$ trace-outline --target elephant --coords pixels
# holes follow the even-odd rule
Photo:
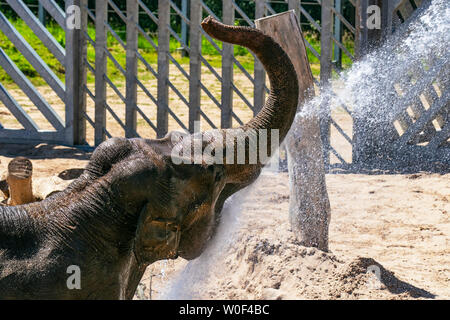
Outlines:
[[[299,92],[296,72],[288,56],[273,39],[254,28],[224,25],[210,16],[202,20],[202,28],[212,37],[224,42],[245,46],[254,52],[265,68],[270,80],[270,93],[260,111],[247,123],[238,128],[219,129],[189,134],[171,133],[160,139],[128,138],[112,138],[100,144],[94,151],[83,173],[65,189],[39,202],[16,206],[0,206],[0,299],[131,299],[147,266],[158,260],[181,257],[190,260],[199,256],[216,231],[225,199],[255,181],[267,161],[259,156],[255,164],[249,161],[252,138],[258,139],[262,130],[277,130],[281,142],[285,138],[295,116]],[[199,143],[202,150],[212,147],[224,151],[233,150],[230,157],[219,163],[210,160],[219,153],[197,160],[195,155],[176,153],[175,149],[192,148]],[[244,163],[239,163],[236,147],[242,136],[246,154]],[[251,131],[257,134],[244,136]],[[78,274],[78,283],[73,277]]]

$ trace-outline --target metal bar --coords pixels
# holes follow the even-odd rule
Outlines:
[[[38,131],[39,127],[36,124],[23,109],[20,105],[14,98],[14,97],[10,95],[6,88],[0,83],[0,99],[12,114],[26,130],[34,131]]]
[[[201,38],[200,25],[202,17],[202,9],[200,0],[191,0],[190,5],[190,45],[190,65],[189,70],[190,74],[189,91],[189,123],[188,127],[190,132],[194,132],[195,122],[200,120],[201,90],[200,86],[201,76],[201,62],[199,56],[201,53]]]
[[[255,56],[254,65],[254,97],[253,101],[254,105],[254,116],[260,111],[264,104],[265,100],[265,88],[266,76],[264,68],[261,62]],[[255,20],[261,18],[265,16],[265,0],[256,0],[255,5]]]
[[[39,74],[55,92],[64,103],[65,100],[65,89],[63,83],[59,79],[42,59],[15,28],[4,15],[1,11],[0,14],[0,28],[6,36],[23,55],[28,62],[32,65]]]
[[[168,58],[170,47],[170,34],[169,30],[170,20],[170,3],[166,0],[158,0],[158,78],[157,101],[158,99],[157,108],[157,138],[163,138],[168,131],[168,110],[169,98],[168,85],[167,81],[169,77],[169,58]]]
[[[39,2],[45,9],[55,20],[60,26],[63,30],[66,30],[66,15],[65,13],[54,0],[39,0]]]
[[[30,28],[34,33],[42,42],[63,66],[65,62],[65,51],[62,47],[55,39],[45,27],[42,21],[38,20],[28,7],[24,4],[22,0],[7,0],[9,5]],[[38,8],[43,8],[39,2],[40,7]]]
[[[137,0],[127,0],[127,16],[126,33],[127,37],[126,44],[126,116],[125,122],[127,127],[125,134],[127,138],[135,137],[134,136],[133,132],[136,132],[137,124],[137,116],[135,107],[137,103],[137,82],[136,82],[138,67],[136,55],[138,48],[138,31],[136,25],[138,24],[139,14],[139,8]]]
[[[222,56],[222,95],[221,106],[222,104],[221,113],[221,128],[230,128],[232,125],[231,113],[233,106],[233,90],[232,86],[233,80],[233,50],[234,46],[231,44],[223,43]],[[222,18],[224,24],[233,25],[235,20],[234,13],[233,0],[223,0],[223,20]]]
[[[107,37],[106,24],[108,15],[107,10],[108,4],[104,1],[96,1],[95,20],[96,33],[95,46],[95,124],[94,135],[95,145],[98,145],[103,142],[106,138],[104,129],[106,128],[106,85],[105,76],[107,72],[107,55],[106,51],[107,41]]]
[[[64,130],[64,126],[63,122],[59,116],[50,106],[28,79],[22,72],[6,54],[1,47],[0,50],[0,65],[29,98],[33,103],[42,113],[45,117],[56,130],[60,131]]]
[[[69,14],[68,10],[72,6],[79,6],[81,15],[80,20],[80,29],[72,28],[67,28],[66,33],[66,71],[65,75],[66,85],[66,94],[65,98],[66,106],[65,128],[66,136],[66,143],[70,145],[81,145],[86,143],[86,123],[82,113],[86,111],[86,96],[83,87],[86,82],[86,67],[83,61],[87,55],[87,40],[83,35],[87,30],[87,12],[85,8],[88,0],[66,0],[66,10]]]

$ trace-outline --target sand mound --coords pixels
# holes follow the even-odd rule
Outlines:
[[[307,248],[300,245],[291,232],[287,232],[285,237],[278,239],[262,238],[256,235],[240,235],[236,240],[226,251],[221,253],[222,258],[208,264],[203,263],[204,269],[196,262],[189,269],[189,263],[181,272],[178,278],[183,279],[176,287],[178,298],[217,299],[394,299],[417,298],[434,298],[431,294],[415,287],[400,280],[391,272],[371,258],[358,257],[346,262],[331,253],[323,252],[314,248]]]

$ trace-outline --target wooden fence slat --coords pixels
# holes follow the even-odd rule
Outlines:
[[[0,83],[0,99],[9,110],[12,114],[23,126],[26,130],[35,131],[39,130],[39,128],[36,124],[31,118],[23,109],[19,104],[14,98],[14,97],[10,95],[6,88]]]
[[[253,102],[254,108],[253,112],[255,116],[261,109],[264,104],[265,100],[265,88],[266,76],[264,68],[260,61],[255,56],[254,61],[254,97]],[[255,20],[265,17],[265,0],[256,0],[255,5]]]
[[[54,0],[39,0],[40,3],[46,10],[55,20],[60,26],[63,30],[66,30],[66,23],[65,18],[66,20],[66,15],[65,13]]]
[[[37,132],[21,129],[0,129],[0,142],[5,143],[22,143],[27,144],[38,143],[44,141],[49,144],[60,144],[65,142],[61,140],[61,133],[53,131],[37,131]]]
[[[232,86],[233,78],[233,63],[234,45],[224,42],[222,52],[222,82],[221,117],[221,128],[230,128],[232,125],[232,119],[231,114],[233,107],[233,90]],[[233,25],[234,23],[234,9],[232,0],[223,0],[223,8],[222,6],[223,14],[222,21],[224,24]]]
[[[28,97],[50,123],[58,132],[64,130],[64,126],[63,122],[59,116],[50,106],[28,79],[12,60],[5,53],[1,47],[0,50],[0,65]]]
[[[442,143],[450,138],[450,122],[447,122],[445,126],[441,128],[441,130],[435,134],[436,135],[432,138],[427,146],[430,149],[435,152]],[[448,103],[446,107],[450,107],[450,103]]]
[[[170,3],[166,0],[158,0],[158,77],[157,102],[158,100],[157,111],[157,137],[160,138],[164,137],[168,131],[168,116],[169,94],[169,89],[167,81],[169,76],[169,63],[170,35],[169,31],[170,15]]]
[[[321,19],[321,36],[320,79],[321,87],[325,90],[329,89],[332,72],[332,21],[332,13],[331,9],[333,4],[333,0],[322,0]],[[324,161],[327,167],[330,163],[329,159],[330,133],[330,119],[331,115],[329,98],[324,100],[321,106],[322,110],[320,118],[320,131],[324,148]]]
[[[35,69],[39,74],[49,85],[55,92],[64,103],[65,99],[65,92],[64,85],[43,60],[29,44],[9,21],[1,11],[0,13],[0,28],[7,37],[14,45],[23,55],[26,59]]]
[[[36,17],[31,11],[23,2],[22,0],[6,0],[11,7],[32,30],[35,34],[49,50],[63,66],[65,62],[65,50],[55,39],[40,21]]]
[[[434,119],[435,116],[441,109],[446,107],[450,98],[450,91],[446,91],[424,114],[415,122],[411,125],[405,133],[395,142],[394,149],[400,149],[404,145],[408,143],[415,135],[421,132],[427,123]]]
[[[105,140],[106,116],[106,82],[105,77],[107,70],[107,56],[106,52],[107,40],[107,34],[105,22],[107,21],[108,13],[107,11],[108,7],[106,1],[96,1],[95,18],[96,37],[95,40],[95,130],[95,145],[98,145]]]
[[[190,0],[190,30],[189,34],[190,44],[190,52],[189,56],[190,60],[189,76],[190,74],[189,89],[189,123],[188,127],[190,132],[194,132],[195,122],[200,120],[201,96],[201,90],[200,86],[201,76],[201,63],[199,55],[201,54],[201,44],[202,34],[200,30],[201,26],[200,25],[202,17],[202,8],[200,0]]]
[[[137,53],[138,47],[138,32],[137,27],[139,16],[139,8],[137,0],[127,0],[127,16],[126,33],[127,37],[126,44],[126,120],[125,118],[126,128],[125,134],[128,139],[135,136],[137,124],[137,113],[135,107],[137,103],[137,82],[136,82],[138,67]]]
[[[83,115],[86,111],[86,93],[84,89],[84,85],[87,80],[87,70],[85,62],[85,58],[87,55],[87,40],[84,34],[87,33],[87,0],[65,0],[66,10],[72,5],[79,6],[81,15],[80,20],[80,29],[74,28],[66,28],[66,62],[65,66],[66,94],[66,117],[65,121],[66,143],[73,145],[81,145],[86,143],[86,121]]]

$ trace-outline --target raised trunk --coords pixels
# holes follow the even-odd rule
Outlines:
[[[268,129],[268,145],[270,146],[271,129],[279,130],[279,141],[281,142],[285,137],[293,121],[296,111],[299,91],[297,77],[295,70],[288,56],[280,46],[272,38],[253,28],[245,27],[227,26],[208,16],[202,23],[203,29],[211,36],[222,41],[243,46],[254,52],[263,65],[269,77],[271,89],[268,98],[258,114],[246,124],[239,128],[245,131],[253,128],[258,135],[260,129]],[[271,148],[267,147],[268,155],[271,156]]]

